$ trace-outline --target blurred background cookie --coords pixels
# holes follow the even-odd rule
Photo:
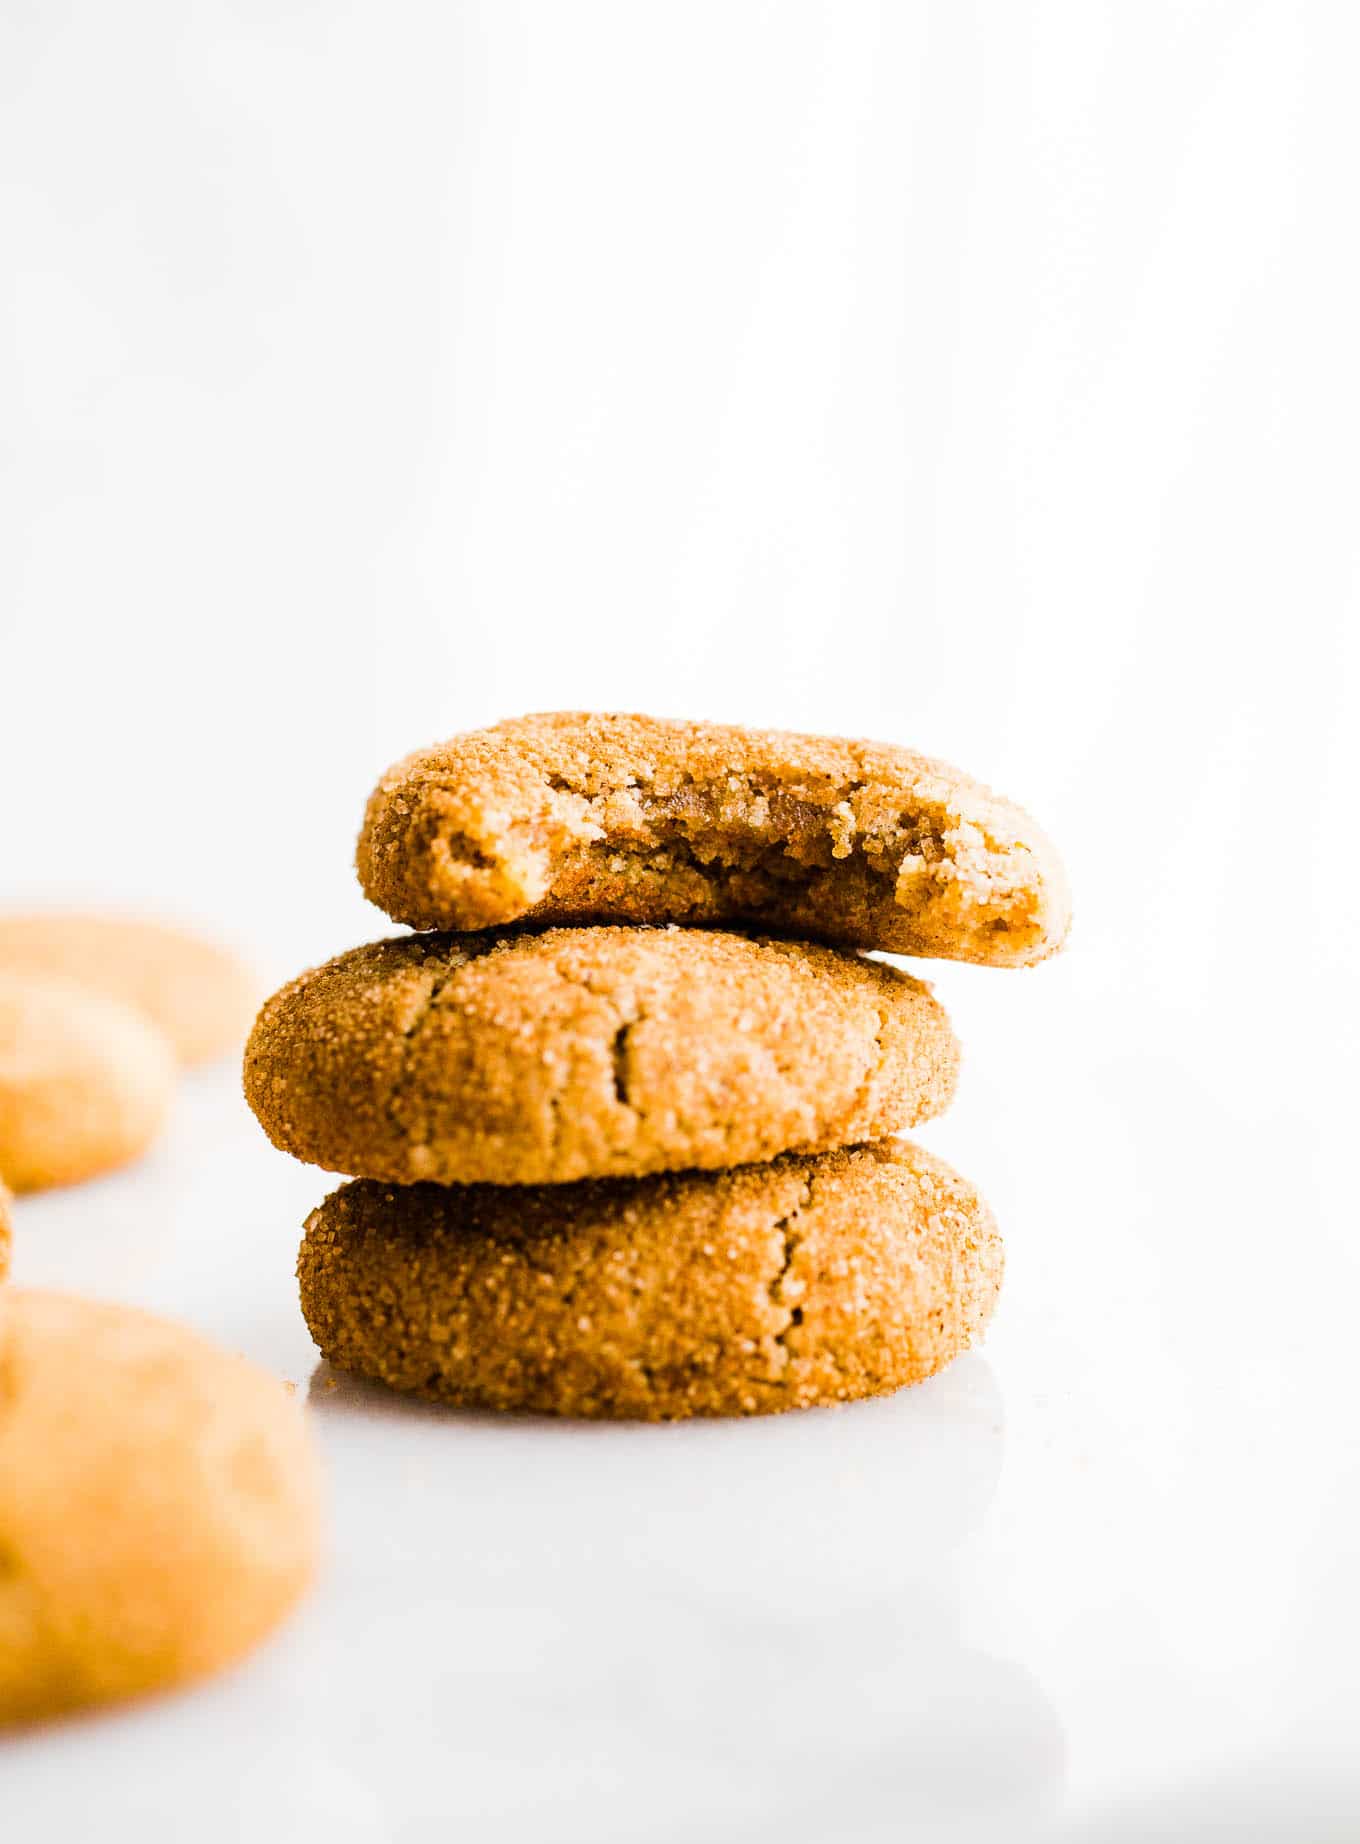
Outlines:
[[[953,1095],[959,1051],[944,1010],[922,983],[887,965],[825,946],[682,928],[590,927],[508,935],[429,935],[390,940],[351,950],[297,980],[266,1002],[244,1059],[246,1096],[276,1147],[334,1171],[389,1181],[539,1183],[697,1167],[708,1169],[877,1138],[942,1112]]]
[[[5,1280],[9,1272],[11,1260],[12,1234],[11,1196],[3,1179],[0,1177],[0,1281]]]
[[[178,1325],[130,1308],[37,1291],[7,1288],[0,1300],[0,1659],[0,1723],[23,1721],[167,1687],[214,1671],[236,1660],[275,1627],[302,1594],[317,1568],[320,1517],[317,1467],[301,1409],[273,1377]]]
[[[974,1189],[942,1162],[906,1141],[882,1143],[722,1171],[532,1187],[347,1184],[309,1217],[298,1263],[304,1316],[320,1350],[335,1366],[416,1394],[469,1406],[590,1418],[660,1419],[765,1413],[886,1393],[931,1376],[967,1347],[987,1325],[1001,1284],[1004,1252],[990,1211]]]
[[[239,1047],[244,1040],[260,996],[255,978],[231,951],[193,933],[149,921],[98,914],[55,912],[0,915],[0,970],[50,973],[72,978],[140,1010],[165,1035],[180,1062],[190,1065],[211,1060]]]
[[[77,1182],[131,1161],[144,1151],[167,1115],[174,1088],[176,1061],[164,1037],[135,1009],[67,978],[0,970],[0,1174],[16,1192]]]

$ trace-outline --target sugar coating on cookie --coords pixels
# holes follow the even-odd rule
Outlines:
[[[1003,1276],[1002,1248],[991,1214],[974,1189],[941,1162],[905,1141],[881,1143],[729,1170],[518,1189],[349,1183],[309,1217],[298,1263],[304,1315],[319,1349],[336,1366],[415,1394],[468,1406],[593,1418],[655,1419],[764,1413],[891,1392],[937,1372],[983,1332]]]
[[[514,921],[750,922],[854,946],[1008,966],[1038,962],[1062,945],[1070,918],[1066,882],[1054,849],[1026,813],[951,767],[891,745],[631,716],[559,712],[511,720],[411,754],[385,774],[370,799],[356,857],[365,894],[395,919],[418,928],[478,929]]]
[[[942,1112],[953,1094],[959,1052],[945,1013],[924,984],[887,965],[833,948],[715,931],[618,926],[496,935],[419,935],[356,948],[297,980],[265,1004],[246,1050],[245,1094],[273,1143],[295,1156],[345,1174],[391,1181],[538,1183],[696,1167],[709,1169],[876,1138]]]
[[[0,970],[0,1174],[16,1192],[78,1182],[127,1163],[143,1153],[165,1119],[174,1091],[175,1063],[167,1042],[136,1010],[71,980]]]
[[[46,1292],[9,1288],[0,1293],[0,1723],[25,1721],[168,1687],[214,1672],[241,1657],[280,1622],[314,1576],[319,1542],[318,1472],[302,1412],[278,1381],[185,1328],[133,1309]]]
[[[142,1012],[169,1040],[181,1064],[197,1064],[240,1049],[261,996],[256,979],[232,952],[189,931],[148,921],[97,914],[51,913],[0,915],[0,969],[70,977]]]

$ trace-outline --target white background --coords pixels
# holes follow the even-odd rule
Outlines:
[[[178,914],[239,942],[271,980],[383,929],[349,869],[364,794],[391,757],[465,726],[534,708],[620,708],[869,734],[945,755],[1033,807],[1068,857],[1078,916],[1069,954],[1028,976],[934,968],[968,1053],[957,1109],[923,1136],[984,1186],[1009,1237],[1009,1289],[990,1343],[937,1384],[891,1403],[745,1428],[586,1431],[457,1421],[317,1386],[336,1499],[332,1569],[306,1617],[242,1675],[175,1704],[0,1746],[0,1798],[27,1838],[75,1836],[92,1800],[109,1835],[634,1840],[946,1837],[965,1818],[997,1837],[1356,1836],[1354,1298],[1357,526],[1356,36],[1349,7],[1294,4],[398,4],[11,4],[0,22],[0,813],[0,894]],[[296,1225],[328,1182],[271,1154],[236,1098],[231,1070],[192,1087],[171,1137],[141,1172],[21,1211],[17,1275],[163,1304],[306,1384],[315,1361],[292,1299]]]

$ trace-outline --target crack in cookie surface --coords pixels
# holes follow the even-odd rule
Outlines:
[[[299,1261],[304,1314],[329,1361],[389,1385],[468,1406],[594,1417],[654,1418],[762,1413],[883,1393],[927,1377],[976,1339],[989,1320],[1001,1278],[1000,1244],[990,1214],[977,1193],[946,1166],[906,1142],[892,1141],[717,1173],[520,1188],[347,1185],[311,1215]]]
[[[409,937],[350,951],[293,983],[265,1005],[246,1052],[246,1096],[276,1146],[319,1165],[388,1182],[532,1183],[738,1164],[792,1150],[818,1150],[909,1127],[949,1105],[959,1054],[946,1017],[926,986],[894,968],[828,947],[713,931],[612,926],[467,937]]]

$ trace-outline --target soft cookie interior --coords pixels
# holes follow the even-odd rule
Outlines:
[[[419,927],[477,928],[512,921],[751,922],[852,945],[1004,965],[1038,961],[1062,944],[1069,911],[1061,866],[1041,831],[1017,808],[943,765],[890,746],[626,718],[556,716],[519,720],[413,755],[385,776],[370,803],[359,852],[360,875],[370,896],[397,919]]]

